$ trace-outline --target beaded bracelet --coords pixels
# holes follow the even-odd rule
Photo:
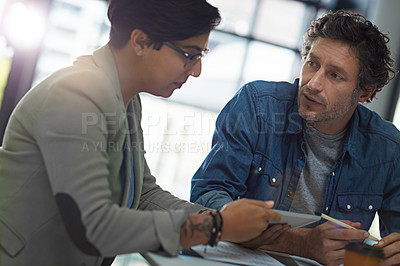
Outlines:
[[[211,247],[216,246],[217,244],[220,240],[222,235],[223,219],[221,213],[217,210],[213,210],[208,213],[212,216],[212,218],[213,226],[212,226],[210,239],[208,243]],[[218,225],[218,221],[217,216],[219,219],[219,223]]]
[[[222,216],[220,212],[220,211],[217,210],[217,214],[220,220],[220,224],[218,229],[218,233],[216,241],[217,241],[216,244],[220,241],[222,236],[223,220]]]

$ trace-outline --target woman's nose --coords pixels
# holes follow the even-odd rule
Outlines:
[[[201,73],[202,67],[202,63],[201,59],[199,60],[197,60],[193,65],[192,64],[188,70],[188,75],[190,75],[194,77],[199,77]]]

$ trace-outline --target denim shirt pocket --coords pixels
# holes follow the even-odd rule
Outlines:
[[[374,213],[381,207],[382,201],[382,194],[358,194],[350,193],[348,194],[338,194],[338,203],[339,207],[343,212],[348,213],[355,211],[360,211]]]
[[[337,201],[340,212],[345,216],[342,218],[355,222],[361,222],[362,226],[366,228],[371,224],[375,216],[376,211],[381,208],[382,202],[382,194],[347,193],[345,194],[337,194]]]
[[[256,153],[253,160],[252,165],[252,169],[249,177],[247,181],[248,192],[250,197],[262,200],[277,200],[280,194],[282,185],[282,171],[276,168],[273,163],[269,158],[264,155]]]

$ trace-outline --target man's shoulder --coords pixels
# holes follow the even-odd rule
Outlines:
[[[384,138],[393,143],[400,146],[400,132],[393,123],[385,120],[378,114],[375,111],[371,110],[365,106],[359,105],[357,109],[359,118],[358,126],[359,130],[370,135],[374,135],[379,138]]]
[[[253,94],[257,97],[272,97],[278,100],[287,100],[291,101],[297,97],[298,87],[298,78],[293,83],[282,81],[270,81],[258,80],[250,82],[244,85],[242,89],[243,90]]]

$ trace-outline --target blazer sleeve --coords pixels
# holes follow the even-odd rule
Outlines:
[[[147,202],[152,202],[152,207],[148,207],[148,211],[134,210],[119,206],[112,201],[109,177],[110,173],[109,168],[110,159],[106,149],[112,123],[108,120],[111,114],[118,116],[117,110],[122,106],[115,99],[115,95],[106,91],[111,85],[100,75],[90,75],[86,74],[78,77],[63,78],[63,82],[48,85],[53,88],[44,96],[40,113],[32,123],[35,123],[33,132],[43,158],[51,187],[67,231],[71,239],[80,250],[87,254],[98,256],[108,257],[126,253],[163,250],[172,255],[177,255],[179,248],[179,229],[189,213],[185,210],[167,211],[159,210],[167,208],[168,200],[163,205],[159,202],[168,198],[169,202],[176,201],[176,206],[183,204],[156,186],[153,178],[147,173],[143,191]],[[89,114],[97,122],[88,127],[84,126],[81,117],[85,114]],[[155,208],[156,204],[162,208]]]

